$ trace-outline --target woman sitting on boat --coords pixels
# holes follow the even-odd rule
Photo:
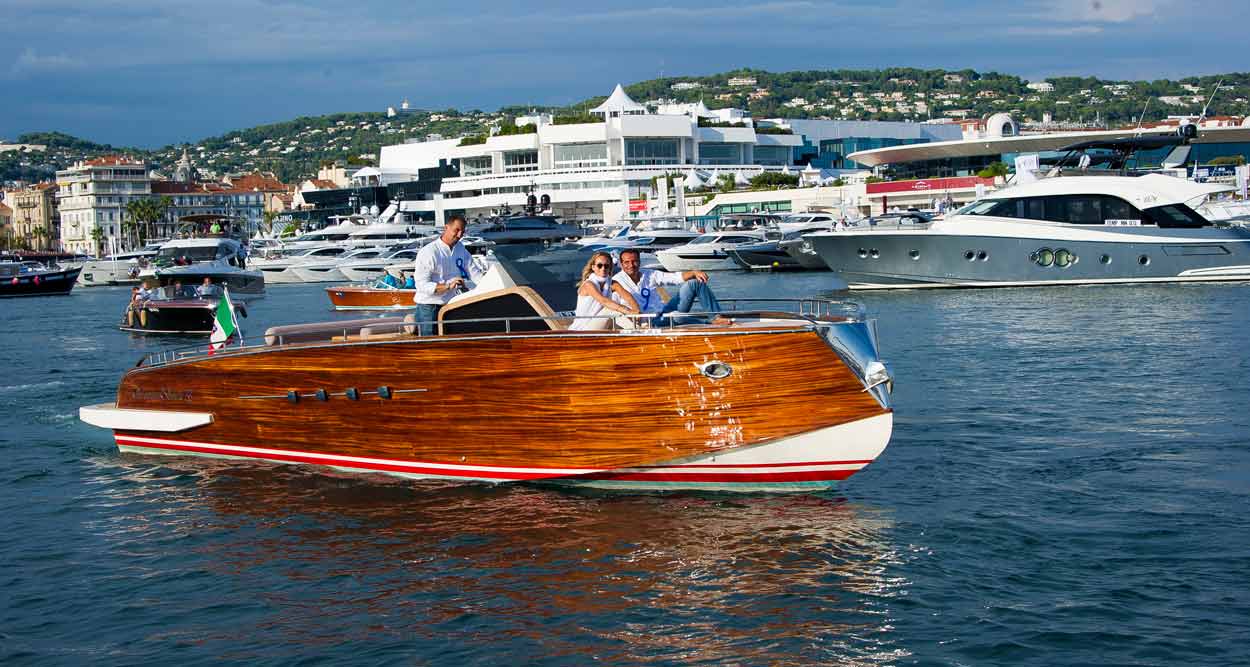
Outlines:
[[[579,286],[575,314],[577,318],[569,328],[573,330],[598,330],[608,328],[610,316],[596,317],[605,313],[628,314],[637,314],[639,310],[636,302],[632,296],[611,279],[614,271],[612,256],[606,252],[600,251],[594,253],[584,268]],[[613,300],[614,292],[620,303]]]

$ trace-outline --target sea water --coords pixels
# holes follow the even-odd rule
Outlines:
[[[786,495],[579,493],[539,487],[427,483],[271,464],[118,454],[109,433],[77,421],[78,406],[112,400],[120,376],[147,352],[187,341],[125,334],[115,328],[129,291],[123,288],[78,289],[70,296],[0,301],[0,416],[0,662],[6,665],[183,663],[316,664],[1161,665],[1250,665],[1250,285],[1171,285],[870,293],[855,295],[878,320],[882,354],[895,376],[895,434],[881,458],[833,492]],[[321,285],[278,285],[252,304],[243,331],[252,336],[275,324],[361,316],[332,314]],[[729,274],[711,280],[720,295],[819,296],[830,285],[830,274]]]

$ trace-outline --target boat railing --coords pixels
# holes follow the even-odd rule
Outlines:
[[[860,322],[866,319],[865,311],[859,303],[815,298],[733,298],[719,300],[722,307],[719,311],[693,311],[689,313],[668,313],[661,317],[649,313],[637,314],[578,316],[568,312],[545,316],[521,316],[462,319],[442,322],[444,326],[485,325],[502,325],[502,330],[484,333],[536,333],[534,323],[552,323],[548,330],[567,330],[570,323],[577,320],[595,320],[599,327],[585,332],[641,333],[674,330],[694,324],[717,324],[716,318],[732,319],[749,315],[772,319],[788,318],[805,320],[809,325],[826,326],[846,322]],[[155,367],[202,357],[280,347],[290,344],[316,343],[359,342],[402,335],[417,337],[432,337],[422,333],[422,322],[378,318],[377,323],[355,320],[336,326],[331,322],[292,327],[289,331],[234,339],[220,349],[204,343],[154,351],[141,358],[135,367]]]

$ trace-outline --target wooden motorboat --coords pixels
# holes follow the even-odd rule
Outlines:
[[[856,310],[832,302],[804,301],[787,310],[735,310],[732,322],[665,327],[571,331],[531,286],[521,284],[500,264],[472,291],[460,296],[441,311],[436,330],[424,336],[412,318],[371,319],[271,329],[261,341],[214,351],[175,351],[150,354],[123,376],[114,401],[80,409],[82,420],[112,430],[120,451],[151,454],[200,455],[326,466],[341,470],[386,473],[408,477],[497,482],[539,482],[630,489],[792,490],[832,487],[873,461],[887,445],[892,426],[889,373],[877,357],[874,326]]]
[[[377,288],[369,286],[348,286],[326,287],[326,292],[335,310],[411,310],[417,308],[414,300],[415,289]]]
[[[119,328],[124,331],[136,333],[211,335],[220,300],[219,296],[200,297],[194,288],[184,287],[182,293],[165,295],[139,303],[128,305],[121,318]],[[247,316],[246,307],[241,303],[231,303],[237,315],[243,317]]]
[[[60,268],[47,268],[35,262],[7,262],[0,262],[0,298],[11,297],[65,295],[70,293],[81,271],[81,267],[64,269]]]

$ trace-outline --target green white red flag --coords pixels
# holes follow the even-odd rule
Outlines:
[[[242,336],[235,314],[235,310],[230,300],[228,289],[223,284],[222,291],[222,296],[218,303],[215,316],[213,329],[210,338],[210,351],[222,349],[235,335]]]

